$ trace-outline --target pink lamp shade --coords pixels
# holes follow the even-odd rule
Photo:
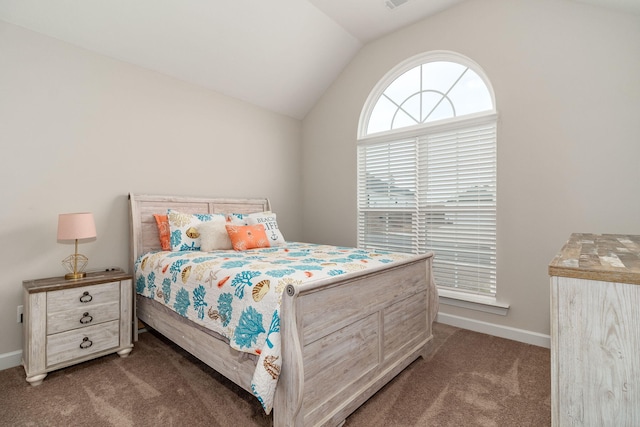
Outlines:
[[[93,214],[85,212],[86,213],[68,213],[59,215],[57,237],[58,240],[69,240],[93,238],[97,236]]]

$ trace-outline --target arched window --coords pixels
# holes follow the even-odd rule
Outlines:
[[[451,52],[429,52],[409,59],[391,70],[372,91],[363,108],[358,131],[358,246],[365,248],[375,248],[414,253],[435,252],[434,275],[439,287],[480,295],[495,296],[496,288],[496,125],[497,117],[492,87],[481,68],[467,57]]]

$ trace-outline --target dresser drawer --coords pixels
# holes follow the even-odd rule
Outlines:
[[[47,312],[49,314],[61,311],[65,311],[76,308],[86,308],[95,305],[119,301],[120,289],[120,282],[111,282],[101,284],[67,289],[49,292],[47,294]]]
[[[47,366],[83,357],[105,350],[119,346],[119,321],[115,320],[109,322],[47,336]]]
[[[64,311],[51,312],[47,314],[47,335],[49,335],[65,331],[91,326],[113,320],[118,319],[120,314],[120,305],[118,300],[113,302],[102,304],[92,304],[85,307],[79,307]]]

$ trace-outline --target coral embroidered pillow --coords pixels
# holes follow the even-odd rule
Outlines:
[[[259,213],[251,214],[247,216],[247,224],[251,225],[258,224],[263,224],[271,246],[278,246],[285,245],[286,242],[278,226],[276,219],[276,214],[271,212],[263,212]]]
[[[196,214],[184,213],[173,210],[169,210],[167,215],[171,234],[170,242],[172,251],[199,251],[201,246],[200,232],[198,228],[202,223],[213,220],[216,217],[225,217],[217,214]]]
[[[270,247],[269,241],[266,234],[264,226],[262,224],[241,226],[237,225],[231,225],[227,224],[226,229],[230,238],[234,250],[238,251],[242,251],[250,249]]]
[[[226,226],[227,222],[224,216],[217,216],[210,221],[201,223],[198,227],[200,233],[201,245],[201,251],[204,251],[208,252],[216,250],[229,250],[233,248],[231,241],[225,226]]]
[[[164,251],[171,251],[170,234],[170,227],[168,221],[168,216],[161,214],[153,214],[156,221],[161,248]]]

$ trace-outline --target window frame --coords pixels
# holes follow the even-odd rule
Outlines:
[[[492,113],[497,115],[497,111],[495,93],[489,80],[482,68],[475,62],[465,56],[452,51],[448,51],[440,50],[427,52],[416,55],[400,63],[390,70],[374,87],[365,101],[359,120],[357,136],[358,142],[374,137],[382,136],[407,131],[453,122],[457,122],[462,119],[457,117],[430,122],[426,124],[418,124],[388,131],[379,132],[369,135],[367,131],[370,118],[378,100],[385,90],[401,75],[417,66],[432,62],[444,61],[447,62],[455,62],[472,69],[482,80],[489,92],[493,106],[493,110],[485,112],[469,114],[462,117],[472,119],[478,117],[484,117]]]
[[[368,96],[360,115],[357,134],[358,154],[358,172],[357,176],[358,200],[358,243],[361,239],[360,230],[361,213],[360,198],[361,177],[360,170],[360,146],[401,140],[407,138],[417,138],[427,133],[431,134],[444,131],[467,129],[474,126],[491,123],[495,126],[495,137],[497,146],[497,134],[498,116],[496,104],[495,93],[491,84],[483,69],[476,63],[467,57],[452,51],[431,51],[416,55],[395,66],[380,79]],[[437,61],[454,62],[469,68],[478,75],[485,85],[491,98],[492,109],[476,113],[434,121],[368,134],[369,120],[379,99],[388,87],[400,76],[418,66]],[[497,302],[497,277],[496,279],[496,292],[492,295],[483,295],[470,292],[459,291],[449,286],[439,287],[442,303],[472,308],[497,314],[506,314],[508,305]],[[495,232],[497,244],[497,223],[496,221]],[[497,247],[496,249],[496,271],[497,269]],[[495,183],[497,187],[497,169]],[[462,300],[462,305],[456,302]]]

